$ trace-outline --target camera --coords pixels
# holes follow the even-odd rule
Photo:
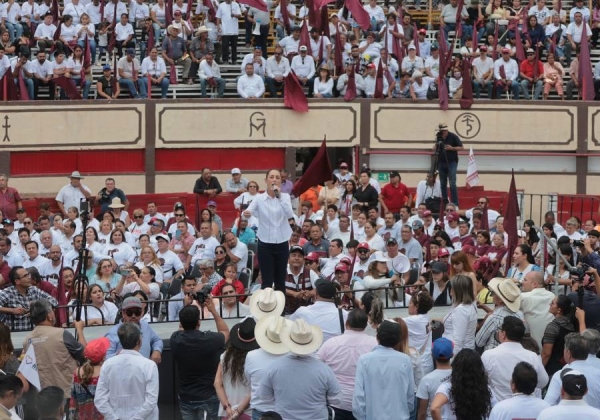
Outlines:
[[[569,272],[571,276],[575,276],[577,277],[577,281],[582,281],[586,273],[589,269],[590,267],[589,265],[585,263],[578,267],[573,267],[569,269]]]
[[[210,294],[212,289],[209,285],[204,285],[200,291],[195,293],[193,296],[196,301],[201,305],[204,305]]]
[[[80,201],[79,210],[80,214],[86,213],[90,213],[91,209],[90,208],[90,202],[85,199],[81,199]]]
[[[584,245],[583,241],[579,240],[573,240],[572,244],[574,245],[572,246],[579,247],[584,247]]]

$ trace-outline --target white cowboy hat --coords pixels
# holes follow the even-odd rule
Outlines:
[[[204,25],[203,25],[199,27],[196,32],[195,35],[198,36],[203,33],[207,33],[211,31],[213,29],[209,28],[208,28]]]
[[[255,327],[255,336],[256,340],[262,349],[271,354],[278,355],[287,353],[289,351],[286,346],[282,344],[281,337],[285,329],[290,328],[291,322],[280,316],[263,316],[257,323]]]
[[[488,288],[502,300],[508,309],[509,309],[513,312],[517,312],[520,308],[521,300],[521,291],[515,282],[511,279],[500,278],[496,277],[489,281]]]
[[[126,205],[122,204],[121,199],[118,197],[114,197],[116,198],[113,198],[111,203],[109,206],[109,208],[115,209],[116,208],[124,208],[125,206]]]
[[[308,355],[318,350],[323,342],[323,335],[321,327],[309,325],[304,319],[297,319],[287,328],[283,329],[283,333],[281,336],[281,341],[288,349],[291,352],[298,355]]]
[[[83,175],[82,177],[79,171],[73,171],[71,175],[68,177],[71,178],[84,179]]]
[[[267,315],[281,315],[285,306],[285,295],[280,291],[276,291],[270,287],[256,291],[250,298],[250,312],[257,320]]]

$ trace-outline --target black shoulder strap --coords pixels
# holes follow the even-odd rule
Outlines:
[[[341,333],[343,334],[345,332],[345,328],[343,316],[342,309],[340,308],[338,308],[339,317]]]

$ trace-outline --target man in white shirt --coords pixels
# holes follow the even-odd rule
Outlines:
[[[314,60],[312,56],[307,55],[307,47],[303,45],[299,47],[300,54],[294,57],[291,64],[291,69],[296,75],[298,79],[302,85],[309,85],[309,91],[311,91],[309,82],[311,82],[313,77],[315,74],[315,64]]]
[[[231,64],[235,64],[237,61],[237,40],[239,33],[239,25],[238,20],[242,14],[239,4],[235,1],[230,0],[226,0],[219,5],[216,15],[218,29],[221,36],[222,50],[222,58],[225,63],[229,62],[230,54],[230,48],[231,50]]]
[[[189,267],[199,261],[206,259],[214,259],[215,257],[214,252],[216,247],[220,245],[218,241],[212,236],[212,229],[209,222],[202,222],[200,230],[200,237],[194,241],[193,245],[190,247],[187,260],[184,266],[187,272]]]
[[[310,325],[314,325],[320,327],[323,332],[323,343],[333,337],[343,334],[342,329],[347,320],[348,312],[344,310],[339,311],[335,303],[337,291],[334,283],[327,280],[318,280],[315,284],[316,295],[314,304],[309,306],[303,306],[299,308],[290,316],[290,320],[304,319]]]
[[[374,97],[377,79],[377,70],[374,63],[372,63],[367,65],[366,71],[366,75],[364,76],[365,90],[364,92],[367,98],[372,98]],[[382,94],[385,96],[391,96],[390,87],[387,78],[383,76],[383,87]]]
[[[115,16],[119,19],[124,13],[127,14],[127,5],[119,0],[111,0],[110,3],[106,3],[104,14],[104,19],[111,23],[112,23]]]
[[[117,70],[118,81],[121,86],[128,89],[132,97],[136,99],[147,98],[146,86],[143,82],[139,83],[140,79],[139,78],[140,65],[139,61],[135,56],[135,48],[127,48],[125,56],[120,58],[117,64]]]
[[[497,89],[497,97],[502,98],[508,90],[511,90],[513,95],[514,100],[519,100],[520,85],[517,80],[519,73],[519,69],[515,60],[511,58],[510,53],[511,52],[509,48],[502,48],[502,57],[496,60],[494,64],[494,77],[498,84]]]
[[[560,16],[557,14],[553,14],[551,20],[550,24],[547,25],[545,29],[546,41],[546,47],[549,49],[551,42],[552,37],[556,34],[554,40],[556,48],[555,49],[555,53],[557,57],[564,57],[563,42],[566,38],[566,26],[561,23]]]
[[[55,96],[55,85],[52,81],[53,75],[53,65],[50,61],[46,60],[46,52],[43,50],[39,50],[37,54],[37,59],[32,61],[31,68],[33,76],[34,94],[34,99],[38,99],[39,86],[47,86],[49,90],[49,96],[50,100],[53,100]]]
[[[560,375],[560,379],[562,383],[561,392],[562,399],[559,404],[548,408],[542,411],[537,418],[537,420],[561,420],[569,418],[585,420],[594,420],[600,418],[600,410],[589,405],[585,400],[585,396],[594,384],[589,384],[586,374],[574,369],[567,368],[560,372],[557,372],[556,376]]]
[[[245,67],[245,74],[238,79],[237,84],[237,91],[241,98],[248,99],[256,99],[261,98],[265,91],[263,79],[258,76],[254,74],[254,67],[253,63],[247,63]],[[261,55],[260,58],[264,60]]]
[[[379,32],[385,22],[385,15],[382,7],[378,5],[376,0],[369,0],[369,4],[364,7],[365,11],[369,14],[371,24],[370,31]]]
[[[135,52],[134,31],[132,25],[128,21],[129,18],[127,13],[121,13],[120,23],[115,26],[117,54],[120,59],[123,55],[122,53],[124,47],[128,49],[134,49],[134,56]],[[138,63],[138,70],[139,68],[139,61]]]
[[[206,99],[206,87],[207,83],[210,87],[217,88],[217,97],[221,99],[224,95],[225,85],[226,84],[225,80],[221,78],[220,67],[214,60],[213,53],[212,51],[208,51],[201,62],[199,68],[199,76],[201,88],[201,97]]]
[[[266,68],[267,64],[267,60],[262,57],[262,48],[259,46],[255,46],[253,53],[250,53],[244,56],[244,58],[240,66],[240,70],[241,74],[246,73],[246,68],[247,64],[252,64],[254,69],[253,73],[263,79],[265,78]]]
[[[293,25],[297,15],[297,11],[296,6],[289,2],[286,7],[288,14],[289,18],[289,22],[284,22],[280,4],[275,8],[274,13],[274,18],[276,22],[276,34],[278,40],[282,40],[285,36],[285,28],[286,24]]]
[[[102,5],[100,4],[100,0],[92,0],[92,2],[85,5],[85,12],[90,16],[90,20],[94,25],[98,25],[101,22],[102,18],[100,11]]]
[[[169,78],[166,77],[167,72],[166,65],[163,58],[158,56],[157,48],[153,47],[150,52],[149,56],[144,58],[141,64],[141,69],[140,71],[143,77],[138,79],[138,83],[140,86],[140,91],[150,92],[152,87],[148,84],[157,85],[161,87],[161,98],[166,100],[169,86]]]
[[[513,370],[519,362],[526,362],[534,368],[537,374],[537,383],[536,387],[541,390],[548,382],[548,376],[542,363],[540,356],[531,351],[524,349],[520,342],[523,338],[525,333],[525,325],[519,318],[512,316],[505,316],[501,327],[497,334],[501,344],[495,348],[485,351],[482,356],[482,361],[488,375],[493,396],[498,402],[512,397],[511,381]]]
[[[332,239],[329,244],[329,258],[320,258],[320,263],[323,264],[321,270],[321,274],[326,278],[328,278],[334,274],[335,268],[336,266],[346,254],[343,253],[344,245],[341,239]]]
[[[576,12],[574,15],[574,22],[573,19],[567,27],[566,32],[566,37],[567,39],[564,46],[564,50],[566,58],[566,64],[569,65],[571,61],[572,53],[574,51],[576,51],[577,47],[581,44],[584,26],[583,28],[584,23],[586,28],[587,42],[589,42],[591,38],[592,32],[589,24],[584,22],[582,16],[582,12]]]
[[[424,71],[427,76],[435,78],[439,77],[439,50],[437,45],[433,45],[431,48],[431,55],[425,59],[425,67]]]
[[[360,43],[358,47],[358,51],[364,59],[367,55],[371,60],[373,60],[378,57],[379,57],[382,46],[380,43],[376,42],[376,33],[368,33],[366,39]]]
[[[141,329],[133,322],[122,323],[118,330],[118,336],[122,349],[120,353],[106,361],[102,366],[100,379],[97,386],[94,400],[94,404],[98,411],[106,418],[132,419],[136,418],[150,420],[159,420],[158,406],[159,381],[157,364],[141,355],[138,350],[142,347]]]
[[[39,247],[38,243],[32,240],[26,243],[25,247],[27,255],[27,258],[23,264],[23,267],[26,268],[34,267],[40,270],[42,266],[49,262],[48,259],[39,255]]]
[[[529,9],[528,15],[530,16],[535,15],[539,25],[545,26],[548,18],[550,15],[550,11],[545,5],[545,0],[537,0],[537,4]]]
[[[345,67],[345,73],[338,77],[336,86],[339,93],[342,98],[346,93],[350,76],[354,71],[355,64],[352,59],[347,59]],[[363,93],[366,87],[363,77],[358,73],[354,73],[356,89],[357,96],[361,96]]]
[[[70,183],[61,188],[55,199],[64,217],[68,217],[67,209],[70,207],[80,208],[80,203],[82,199],[90,199],[92,196],[91,191],[88,187],[81,183],[81,180],[85,178],[80,175],[79,171],[73,171],[69,177]]]
[[[289,59],[287,60],[292,60],[294,56],[298,54],[300,45],[300,27],[296,26],[291,27],[292,32],[291,35],[279,40],[277,45],[284,49],[284,55]]]
[[[546,326],[552,321],[553,315],[549,313],[548,309],[555,296],[551,291],[545,289],[545,285],[542,272],[537,272],[533,271],[526,274],[522,282],[521,288],[522,290],[521,311],[523,312],[525,321],[529,327],[531,336],[538,344],[542,349],[542,340]]]
[[[48,48],[51,48],[55,43],[53,38],[56,30],[56,26],[52,23],[53,19],[53,16],[51,12],[49,12],[44,15],[44,22],[37,26],[34,36],[34,38],[37,42],[38,47],[38,51],[44,51]]]
[[[270,96],[272,98],[277,98],[277,92],[283,90],[284,80],[288,75],[290,71],[290,64],[288,58],[283,57],[283,48],[279,45],[275,47],[274,55],[270,57],[266,60],[266,76],[265,81],[269,90]]]
[[[493,95],[494,62],[492,58],[487,55],[488,48],[484,45],[479,47],[479,57],[474,58],[472,63],[473,71],[473,84],[475,97],[479,99],[480,97],[481,88],[485,86],[488,93],[488,99],[492,99]]]
[[[246,244],[239,240],[233,232],[229,231],[224,234],[224,240],[223,244],[225,248],[226,253],[232,263],[236,264],[237,268],[238,276],[241,271],[247,267],[248,261],[248,249]]]
[[[323,60],[327,60],[327,59],[331,54],[332,46],[331,42],[327,36],[321,36],[319,30],[313,27],[310,32],[310,37],[311,51],[315,62],[319,63]]]
[[[582,0],[575,0],[574,5],[570,10],[569,13],[570,18],[570,22],[573,22],[575,18],[575,14],[577,13],[581,13],[582,17],[586,22],[590,22],[590,11],[588,7],[584,6],[584,1]],[[590,33],[589,31],[588,34]]]

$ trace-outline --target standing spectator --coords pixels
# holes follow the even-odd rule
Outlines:
[[[260,382],[259,395],[262,399],[275,401],[275,411],[281,414],[282,418],[295,419],[328,420],[328,405],[339,405],[341,388],[331,368],[312,355],[321,345],[323,341],[323,335],[320,327],[310,325],[300,318],[286,328],[282,328],[281,341],[289,350],[289,354],[276,360],[271,366],[265,378]]]
[[[396,171],[392,171],[389,175],[390,182],[383,187],[379,196],[379,200],[385,213],[390,212],[396,214],[400,213],[400,207],[404,205],[409,205],[412,200],[412,197],[406,186],[401,181],[400,174]]]
[[[509,383],[510,389],[512,394],[505,399],[494,406],[490,414],[489,420],[497,420],[523,418],[537,418],[541,411],[550,406],[547,403],[533,395],[534,392],[539,384],[539,379],[535,367],[524,361],[520,361],[514,368],[511,374],[511,379]]]
[[[453,343],[446,338],[440,337],[433,342],[431,353],[436,365],[436,369],[424,376],[421,380],[416,394],[418,407],[418,420],[423,420],[427,419],[431,420],[430,406],[440,385],[450,379],[451,369],[450,360],[453,356]]]
[[[442,197],[447,203],[448,197],[448,183],[450,184],[451,202],[458,206],[459,200],[456,182],[456,175],[459,158],[457,152],[464,150],[463,144],[457,135],[448,131],[448,124],[440,124],[439,129],[439,134],[444,147],[439,151],[438,162],[438,167]]]
[[[125,194],[122,190],[115,187],[116,183],[114,178],[107,178],[105,181],[105,188],[101,189],[96,196],[97,202],[101,204],[100,212],[103,213],[109,211],[109,207],[111,203],[114,198],[119,198],[124,206],[124,211],[129,207],[129,203]]]
[[[538,344],[542,349],[542,338],[547,325],[554,319],[548,309],[555,297],[554,293],[545,289],[545,285],[542,273],[533,271],[525,275],[521,287],[521,306],[520,308],[523,313],[525,321],[529,327],[531,336]]]
[[[378,203],[379,199],[379,194],[375,188],[370,183],[370,174],[368,170],[363,170],[360,174],[360,185],[354,194],[354,198],[365,214],[367,212],[369,207],[376,207]]]
[[[196,182],[193,190],[194,194],[207,195],[212,198],[223,191],[221,186],[217,178],[212,176],[211,168],[205,167],[202,170],[202,176],[196,180]]]
[[[239,25],[238,20],[242,14],[239,4],[235,1],[230,0],[226,0],[220,4],[216,13],[218,31],[221,36],[222,44],[222,53],[223,61],[235,65],[237,62],[237,40],[239,33]],[[230,56],[230,48],[231,50],[231,61],[229,60]]]
[[[40,417],[40,419],[51,420],[60,420],[64,418],[65,400],[65,396],[67,395],[60,387],[54,386],[47,386],[42,389],[36,397],[36,403],[37,413]]]
[[[37,363],[37,368],[41,386],[57,385],[66,395],[70,395],[72,376],[77,364],[84,361],[84,349],[86,342],[83,332],[84,328],[84,321],[75,321],[75,326],[78,337],[77,341],[67,329],[55,327],[56,319],[54,311],[49,301],[44,299],[40,299],[31,303],[30,310],[31,323],[36,326],[25,339],[23,354],[25,354],[29,345],[33,345]]]
[[[173,333],[170,340],[171,349],[178,373],[178,400],[183,420],[194,420],[202,418],[202,412],[206,413],[206,420],[218,420],[219,401],[213,383],[215,377],[217,373],[221,354],[229,337],[229,329],[215,308],[212,299],[207,299],[205,306],[215,320],[217,332],[205,331],[200,331],[200,312],[197,306],[188,304],[179,312],[178,316],[182,329]]]
[[[107,419],[134,419],[159,420],[158,408],[159,378],[157,364],[148,360],[139,352],[142,346],[142,332],[137,324],[130,322],[119,325],[117,334],[122,349],[119,354],[104,363],[101,370],[96,392],[94,403],[99,412]]]
[[[96,420],[101,416],[94,404],[94,399],[102,365],[103,365],[107,351],[110,345],[110,341],[104,337],[93,340],[87,343],[83,354],[85,358],[84,364],[76,369],[73,375],[73,381],[71,385],[69,408],[69,418],[81,420]]]
[[[415,385],[411,360],[409,356],[396,350],[401,340],[401,326],[395,322],[384,320],[377,329],[377,341],[379,345],[371,352],[359,357],[356,370],[356,379],[352,405],[352,412],[357,420],[377,419],[390,418],[390,413],[393,413],[393,418],[400,420],[408,420],[413,409],[415,399],[414,395]]]
[[[514,316],[506,316],[503,321],[501,326],[497,333],[500,343],[496,348],[485,351],[482,356],[482,360],[490,381],[490,386],[494,397],[497,402],[510,398],[514,392],[511,388],[511,378],[512,372],[521,362],[525,362],[536,371],[536,387],[541,390],[548,382],[548,377],[540,358],[537,354],[531,351],[524,349],[521,343],[525,334],[525,326],[522,320]]]
[[[475,332],[477,321],[477,309],[475,305],[475,299],[472,280],[468,276],[458,275],[449,280],[452,292],[452,307],[443,320],[444,326],[444,331],[443,336],[454,343],[454,353],[458,354],[463,348],[470,349],[475,349]]]
[[[588,388],[588,380],[584,373],[571,368],[563,370],[560,375],[562,383],[561,390],[562,400],[556,405],[548,408],[542,411],[537,418],[539,420],[559,420],[567,418],[592,419],[596,419],[600,417],[600,412],[597,408],[591,407],[585,402],[584,397],[594,384],[597,387],[597,383],[590,384],[590,388]]]
[[[8,186],[8,176],[4,174],[0,174],[0,210],[5,218],[12,220],[16,220],[16,213],[18,209],[22,209],[22,200],[17,189]]]
[[[91,190],[80,181],[85,178],[80,175],[79,171],[73,171],[69,177],[70,183],[61,188],[55,199],[59,208],[64,216],[68,217],[67,209],[71,207],[75,207],[79,210],[81,200],[85,199],[87,200],[92,198]]]
[[[333,371],[340,385],[342,391],[340,404],[332,407],[335,414],[335,418],[341,420],[349,420],[353,419],[352,408],[352,398],[354,393],[356,372],[358,360],[361,355],[371,352],[376,347],[377,343],[376,339],[364,332],[368,322],[368,317],[364,310],[355,308],[348,315],[345,327],[345,332],[340,336],[332,338],[323,344],[317,353],[317,357],[328,365]]]
[[[214,382],[214,386],[221,404],[219,407],[219,417],[236,418],[241,415],[252,416],[252,411],[250,408],[250,387],[245,376],[244,371],[245,359],[248,352],[259,348],[258,343],[256,342],[254,329],[256,324],[255,319],[250,317],[232,327],[228,344],[226,350],[221,356],[221,361],[218,368]]]

